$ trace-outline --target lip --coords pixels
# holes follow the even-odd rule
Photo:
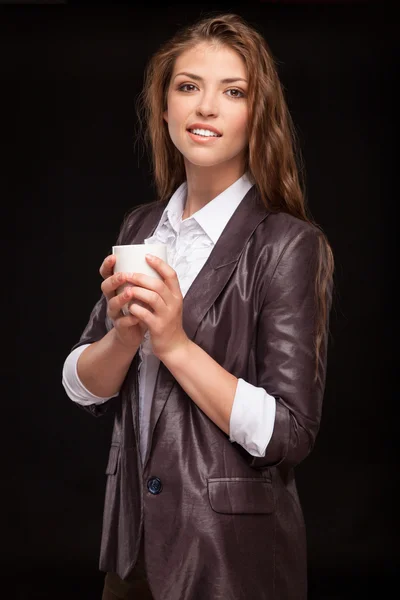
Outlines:
[[[222,133],[214,127],[213,126],[202,123],[195,123],[188,126],[187,130],[192,129],[205,129],[217,134],[222,137]]]

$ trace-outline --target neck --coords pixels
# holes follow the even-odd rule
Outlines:
[[[219,165],[211,167],[201,167],[189,163],[185,165],[186,169],[187,189],[187,197],[183,214],[182,220],[190,217],[229,187],[244,174],[244,166],[232,168],[230,168],[225,165]]]

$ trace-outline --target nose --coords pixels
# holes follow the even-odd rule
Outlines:
[[[215,97],[211,94],[203,94],[201,98],[199,99],[199,103],[196,110],[196,114],[199,116],[210,117],[217,116],[218,112],[217,103]]]

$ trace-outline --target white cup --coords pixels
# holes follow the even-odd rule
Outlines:
[[[167,244],[156,243],[158,244],[140,244],[112,246],[112,254],[116,256],[116,262],[114,268],[114,273],[121,272],[140,273],[162,279],[158,272],[153,269],[145,259],[145,254],[152,254],[167,262]],[[131,300],[123,306],[122,311],[124,315],[130,315],[129,308],[134,302],[142,306],[149,306],[142,303],[138,300]],[[117,288],[117,294],[127,287],[134,285],[128,282]]]

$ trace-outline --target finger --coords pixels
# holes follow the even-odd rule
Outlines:
[[[155,291],[144,288],[144,287],[135,286],[131,288],[132,297],[143,302],[148,305],[151,309],[159,315],[163,313],[166,307],[166,304],[162,297]]]
[[[104,280],[105,279],[109,277],[113,274],[113,270],[115,265],[116,260],[116,256],[114,255],[108,255],[104,260],[99,270],[99,271]]]
[[[179,283],[178,278],[176,272],[173,268],[160,258],[150,254],[146,254],[146,259],[152,268],[153,268],[157,271],[164,281],[168,289],[175,295],[179,295],[181,292]]]
[[[155,315],[151,312],[150,308],[145,308],[145,307],[135,303],[133,303],[129,308],[130,313],[136,317],[150,329],[156,324],[155,318],[156,319]]]
[[[115,320],[121,316],[121,312],[124,305],[128,303],[132,299],[132,294],[133,286],[129,286],[122,291],[116,295],[112,296],[108,299],[108,308],[107,313],[110,319]]]
[[[121,272],[117,272],[109,277],[103,281],[101,285],[101,289],[106,298],[109,300],[114,296],[118,289],[131,280],[131,275],[133,274]]]
[[[155,276],[151,276],[141,273],[133,273],[130,279],[134,285],[151,291],[156,293],[159,295],[166,305],[170,304],[173,299],[172,294],[164,282],[164,281]]]

